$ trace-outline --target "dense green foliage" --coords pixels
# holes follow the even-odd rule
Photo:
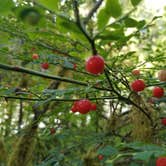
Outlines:
[[[166,127],[161,122],[161,118],[166,117],[166,97],[156,98],[152,96],[152,90],[154,86],[159,86],[166,89],[166,82],[161,82],[157,77],[158,71],[166,69],[166,59],[165,16],[148,16],[142,19],[142,11],[141,0],[97,0],[21,0],[14,1],[10,0],[0,0],[0,100],[0,166],[98,166],[155,166],[156,159],[161,156],[166,156]],[[87,58],[95,54],[99,54],[105,59],[105,69],[103,73],[99,75],[95,75],[88,73],[85,69],[85,62]],[[71,110],[74,101],[86,98],[97,105],[97,110],[86,114],[74,113]],[[136,93],[131,90],[130,83],[139,78],[146,82],[146,87],[144,91]],[[135,69],[139,69],[141,73],[139,76],[134,76],[131,71]],[[41,66],[42,63],[48,63],[49,67],[45,71]],[[33,54],[38,54],[39,57],[33,59]]]

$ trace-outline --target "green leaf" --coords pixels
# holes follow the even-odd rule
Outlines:
[[[0,0],[0,14],[1,14],[5,15],[9,13],[14,6],[14,4],[12,0]]]
[[[142,20],[137,23],[137,28],[140,29],[145,26],[146,22],[145,20]]]
[[[139,166],[141,165],[134,163],[132,163],[128,166]]]
[[[131,0],[131,2],[133,6],[137,6],[142,0]]]
[[[95,37],[98,39],[107,40],[111,41],[112,40],[117,40],[121,39],[125,37],[123,29],[116,29],[118,30],[110,31],[105,31],[101,34]]]
[[[127,27],[137,27],[138,25],[138,23],[135,19],[131,18],[127,17],[129,18],[127,18],[124,20],[126,28]]]
[[[110,16],[109,13],[108,15],[105,9],[102,9],[98,15],[98,28],[101,29],[106,25],[109,20]]]
[[[64,67],[72,69],[73,67],[73,63],[72,63],[68,61],[64,61],[63,65]]]
[[[116,18],[120,16],[122,12],[121,6],[118,0],[107,0],[104,8],[100,10],[100,11],[97,17],[98,19],[98,28],[101,29],[107,24],[110,18],[111,17],[112,17]]]
[[[56,0],[39,0],[37,1],[45,7],[51,10],[56,11],[57,11],[58,7],[58,2],[60,1]]]
[[[146,144],[139,142],[133,142],[135,143],[131,143],[127,145],[127,146],[136,150],[149,151],[160,151],[165,149],[161,147],[153,144]]]
[[[115,148],[111,146],[105,146],[104,148],[100,149],[99,149],[97,153],[100,154],[102,154],[106,156],[114,155],[118,153],[118,150]]]
[[[59,15],[58,17],[57,15],[56,24],[56,25],[60,32],[61,31],[63,33],[71,33],[69,34],[73,36],[71,37],[78,39],[82,39],[84,41],[85,38],[82,33],[78,27],[75,23],[75,22],[71,20],[71,19],[64,15]]]
[[[106,10],[109,14],[110,13],[111,16],[115,18],[119,17],[122,13],[122,9],[120,4],[119,1],[120,0],[107,0],[106,5]]]
[[[144,152],[139,152],[135,154],[133,158],[137,160],[142,160],[146,161],[150,159],[150,157],[155,153],[152,151],[146,151]]]

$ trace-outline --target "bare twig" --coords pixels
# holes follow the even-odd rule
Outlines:
[[[37,76],[49,79],[63,81],[61,82],[71,83],[83,86],[88,86],[89,84],[85,82],[81,81],[79,81],[71,79],[64,77],[50,75],[40,72],[33,70],[28,69],[21,67],[16,66],[12,66],[4,64],[1,64],[0,62],[0,69],[12,71],[22,73],[26,73],[28,74]],[[99,90],[103,90],[110,91],[110,89],[106,88],[96,87],[98,86],[93,86],[91,87]]]
[[[77,0],[73,0],[74,14],[75,12],[76,23],[81,31],[87,39],[89,42],[91,46],[93,55],[96,55],[97,53],[97,49],[96,51],[94,39],[92,39],[86,30],[84,25],[80,19],[79,9],[78,8],[78,4]]]
[[[87,24],[88,22],[97,10],[101,5],[103,1],[104,0],[98,0],[93,7],[89,12],[87,16],[84,20],[84,24]]]

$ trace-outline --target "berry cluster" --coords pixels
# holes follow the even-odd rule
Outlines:
[[[136,92],[138,92],[143,91],[146,87],[144,80],[136,79],[138,80],[133,81],[131,84],[131,89]],[[152,91],[153,96],[157,98],[160,98],[164,96],[164,89],[160,87],[154,87]],[[136,69],[132,71],[132,74],[135,76],[139,77],[140,75],[140,70],[136,70]]]
[[[85,114],[92,110],[96,110],[96,104],[94,103],[90,103],[92,102],[87,99],[81,99],[83,100],[75,101],[71,109],[73,113],[78,112],[82,114]]]
[[[136,92],[138,92],[143,91],[146,87],[145,82],[142,80],[138,79],[134,81],[131,83],[131,89]],[[160,87],[154,87],[152,91],[153,96],[157,98],[160,98],[164,96],[164,89]]]
[[[134,92],[138,92],[142,91],[146,88],[146,84],[145,84],[144,80],[138,79],[134,81],[131,84],[131,88]],[[154,87],[152,91],[152,96],[158,98],[160,98],[164,96],[164,89],[161,87]],[[161,72],[160,70],[159,77],[160,75],[159,80],[162,81],[166,81],[164,80],[165,76],[165,72],[163,71]],[[133,70],[132,73],[132,75],[139,77],[140,73],[140,71],[138,70]],[[162,118],[161,121],[161,125],[162,123],[165,127],[166,125],[166,118]],[[149,100],[150,103],[154,103],[154,100],[150,99],[152,100]],[[162,73],[162,77],[161,75]]]

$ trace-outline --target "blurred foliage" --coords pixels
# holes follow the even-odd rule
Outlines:
[[[0,111],[0,166],[19,166],[12,161],[13,157],[21,163],[25,156],[26,160],[31,159],[30,164],[25,166],[142,166],[144,165],[151,166],[155,165],[156,158],[160,156],[166,156],[166,129],[161,123],[161,117],[166,117],[166,97],[159,99],[152,97],[152,87],[156,85],[166,88],[165,82],[160,82],[157,77],[158,70],[166,69],[166,32],[165,28],[166,24],[166,13],[161,17],[152,13],[148,13],[141,0],[105,0],[89,20],[88,14],[97,2],[94,0],[78,0],[80,12],[80,18],[82,23],[86,22],[85,30],[95,42],[95,45],[98,52],[105,60],[111,82],[114,89],[122,96],[121,99],[114,91],[100,90],[110,88],[107,78],[104,74],[97,76],[90,74],[85,71],[85,61],[91,54],[91,44],[76,23],[72,0],[17,0],[13,2],[12,0],[0,0],[0,33],[1,37],[0,42]],[[132,139],[132,133],[133,123],[130,115],[135,108],[122,97],[129,100],[131,96],[130,83],[137,78],[144,79],[148,88],[139,94],[143,102],[150,111],[154,124],[151,128],[153,132],[151,141],[147,142],[142,142]],[[84,98],[88,98],[97,104],[97,110],[84,115],[77,113],[71,113],[71,108],[74,100]],[[30,70],[32,73],[36,71],[36,75],[11,71],[2,70],[1,64],[12,65],[16,70],[19,66]],[[57,76],[61,78],[68,78],[68,82],[62,82],[55,80],[36,76],[41,73],[47,76]],[[49,70],[42,70],[40,64],[47,61],[50,65]],[[139,69],[142,74],[138,77],[132,75],[132,69]],[[36,140],[35,149],[32,145],[31,154],[25,151],[31,148],[31,144]],[[35,53],[39,55],[39,59],[33,61],[32,56]],[[31,133],[34,138],[32,142],[28,142],[27,138],[31,137]],[[98,160],[98,155],[103,155],[103,160]],[[20,146],[21,139],[24,140],[24,145]],[[54,133],[50,133],[52,129],[56,129]],[[74,84],[73,80],[79,82]],[[83,81],[84,86],[80,85]],[[21,152],[24,153],[21,158]],[[141,126],[137,127],[142,130]],[[77,66],[75,70],[75,63]]]

